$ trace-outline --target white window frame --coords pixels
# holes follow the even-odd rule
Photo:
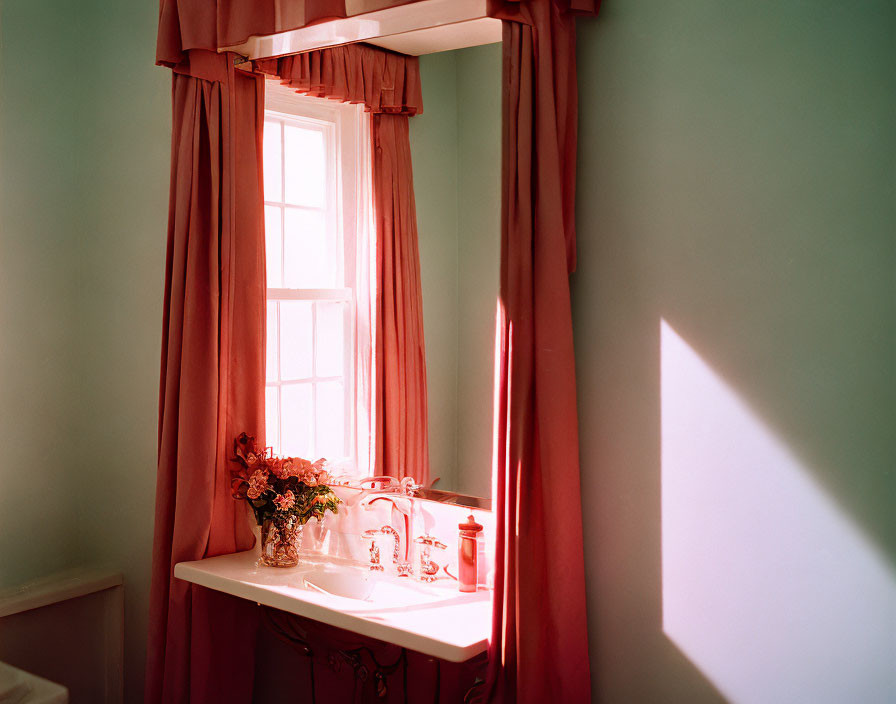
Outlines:
[[[360,106],[301,95],[269,79],[266,83],[265,119],[281,122],[281,201],[265,200],[263,204],[281,208],[281,229],[286,208],[301,208],[285,203],[285,156],[283,148],[283,124],[291,124],[324,132],[328,164],[327,221],[343,251],[340,276],[342,287],[313,289],[267,288],[267,301],[337,301],[346,303],[344,367],[344,400],[347,457],[333,458],[336,470],[351,476],[368,476],[370,454],[359,438],[368,437],[372,421],[366,416],[369,405],[362,396],[369,392],[362,366],[363,355],[369,354],[371,253],[373,249],[369,244],[371,217],[369,176],[370,170],[369,123]],[[280,377],[280,357],[278,353],[275,381],[266,381],[266,387],[278,387],[278,436],[282,448],[283,436],[281,398],[279,389],[288,384],[311,383],[313,409],[316,416],[316,383],[337,377],[317,377],[317,344],[312,345],[312,378],[283,382]],[[312,419],[312,443],[317,455],[316,419]],[[312,329],[316,331],[316,306],[312,304]],[[285,267],[284,252],[280,252],[281,267]],[[286,281],[281,271],[281,285]]]

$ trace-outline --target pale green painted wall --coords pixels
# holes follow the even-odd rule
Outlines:
[[[457,241],[458,147],[456,57],[453,51],[419,57],[425,112],[410,119],[410,139],[413,165],[424,312],[424,331],[426,352],[430,462],[432,478],[441,477],[438,486],[448,488],[457,485],[457,413],[458,245]]]
[[[500,268],[501,106],[502,44],[492,44],[457,51],[459,177],[458,206],[458,361],[457,490],[476,496],[491,497],[495,314],[499,290]]]
[[[577,354],[586,560],[595,702],[719,702],[710,674],[703,673],[662,634],[662,588],[659,321],[664,317],[796,456],[809,476],[890,567],[896,564],[896,385],[896,195],[893,190],[896,161],[896,6],[891,2],[756,2],[605,0],[599,18],[578,20],[580,107],[578,209],[579,262],[572,289]],[[808,583],[831,589],[831,575],[799,574],[788,564],[777,567],[781,600]],[[761,673],[759,679],[778,677],[803,656],[791,650],[780,662],[780,672]],[[882,678],[873,684],[877,701],[892,701],[896,693]],[[820,676],[843,665],[818,661],[810,664]],[[805,528],[797,514],[780,536]],[[775,634],[765,634],[754,650],[775,646]],[[693,506],[695,512],[737,509],[730,506]],[[896,628],[896,610],[877,613]],[[768,495],[778,500],[783,484],[767,486]],[[753,544],[729,544],[729,551],[750,551]],[[751,576],[732,576],[732,587]],[[758,558],[755,572],[770,568]],[[821,554],[834,546],[812,545]]]
[[[423,291],[429,402],[429,432],[432,475],[443,478],[438,487],[488,497],[491,490],[492,398],[494,315],[498,290],[500,233],[500,114],[501,44],[497,44],[421,56],[420,61],[425,113],[410,119]]]
[[[154,497],[159,360],[170,144],[170,71],[153,66],[157,7],[147,2],[73,2],[42,0],[3,0],[0,10],[0,330],[0,425],[8,439],[0,460],[0,588],[82,563],[104,562],[124,571],[126,610],[125,702],[142,700]]]
[[[0,456],[0,587],[8,587],[78,562],[78,505],[72,498],[77,490],[76,468],[82,465],[76,438],[78,390],[77,264],[83,207],[72,184],[85,176],[78,147],[84,131],[79,116],[72,114],[78,95],[78,73],[68,58],[77,52],[77,41],[68,30],[79,25],[76,5],[53,12],[36,3],[6,1],[0,9],[0,287],[0,427],[6,440]],[[27,29],[38,26],[56,40],[35,53],[36,33]]]
[[[109,2],[95,1],[89,20],[93,38],[79,53],[79,61],[92,68],[81,84],[91,92],[84,116],[88,126],[81,149],[89,177],[81,187],[88,211],[81,251],[79,300],[82,456],[88,479],[80,486],[80,531],[84,560],[114,564],[126,574],[126,702],[142,701],[155,497],[159,375],[170,162],[171,71],[154,65],[157,7],[150,1]]]

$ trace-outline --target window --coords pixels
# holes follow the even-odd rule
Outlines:
[[[267,443],[278,454],[316,459],[323,456],[349,474],[366,473],[365,462],[359,460],[357,448],[358,427],[367,428],[366,405],[359,402],[359,358],[368,327],[363,314],[369,309],[366,234],[367,230],[365,141],[362,137],[363,114],[360,107],[296,95],[288,89],[268,83],[263,141],[267,278],[266,415]]]

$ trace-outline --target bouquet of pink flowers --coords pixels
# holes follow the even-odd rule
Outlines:
[[[326,459],[320,459],[313,463],[301,458],[280,458],[273,456],[271,448],[259,449],[254,437],[243,433],[234,440],[235,460],[240,466],[232,472],[232,488],[234,498],[247,500],[251,505],[258,524],[262,525],[265,520],[276,518],[280,519],[295,516],[300,526],[313,517],[320,520],[327,510],[337,514],[340,501],[327,484],[332,480],[325,469]]]

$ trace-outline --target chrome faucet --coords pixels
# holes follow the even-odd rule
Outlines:
[[[369,563],[368,567],[370,571],[385,571],[380,561],[380,549],[375,540],[377,535],[381,534],[381,530],[365,530],[361,537],[371,540],[369,551]]]
[[[398,576],[409,576],[412,571],[412,565],[408,562],[402,562],[400,559],[400,537],[398,532],[393,527],[386,525],[378,529],[364,530],[363,537],[372,540],[371,547],[371,557],[370,570],[383,571],[383,567],[380,560],[379,548],[376,546],[375,539],[377,535],[387,535],[393,537],[393,550],[392,559],[397,571]]]
[[[416,538],[415,542],[422,545],[420,556],[420,571],[419,580],[426,582],[431,582],[435,580],[440,569],[439,565],[431,560],[431,551],[433,548],[442,549],[447,549],[446,545],[435,538],[427,534]]]
[[[404,556],[401,560],[401,547],[402,536],[391,526],[383,526],[376,530],[365,531],[364,537],[369,537],[368,533],[375,534],[387,534],[392,536],[394,541],[393,559],[398,576],[402,577],[411,575],[412,569],[410,554],[410,539],[413,523],[413,503],[411,497],[391,494],[372,494],[361,499],[360,504],[365,510],[370,510],[371,504],[379,500],[387,501],[392,505],[392,509],[404,515]]]

